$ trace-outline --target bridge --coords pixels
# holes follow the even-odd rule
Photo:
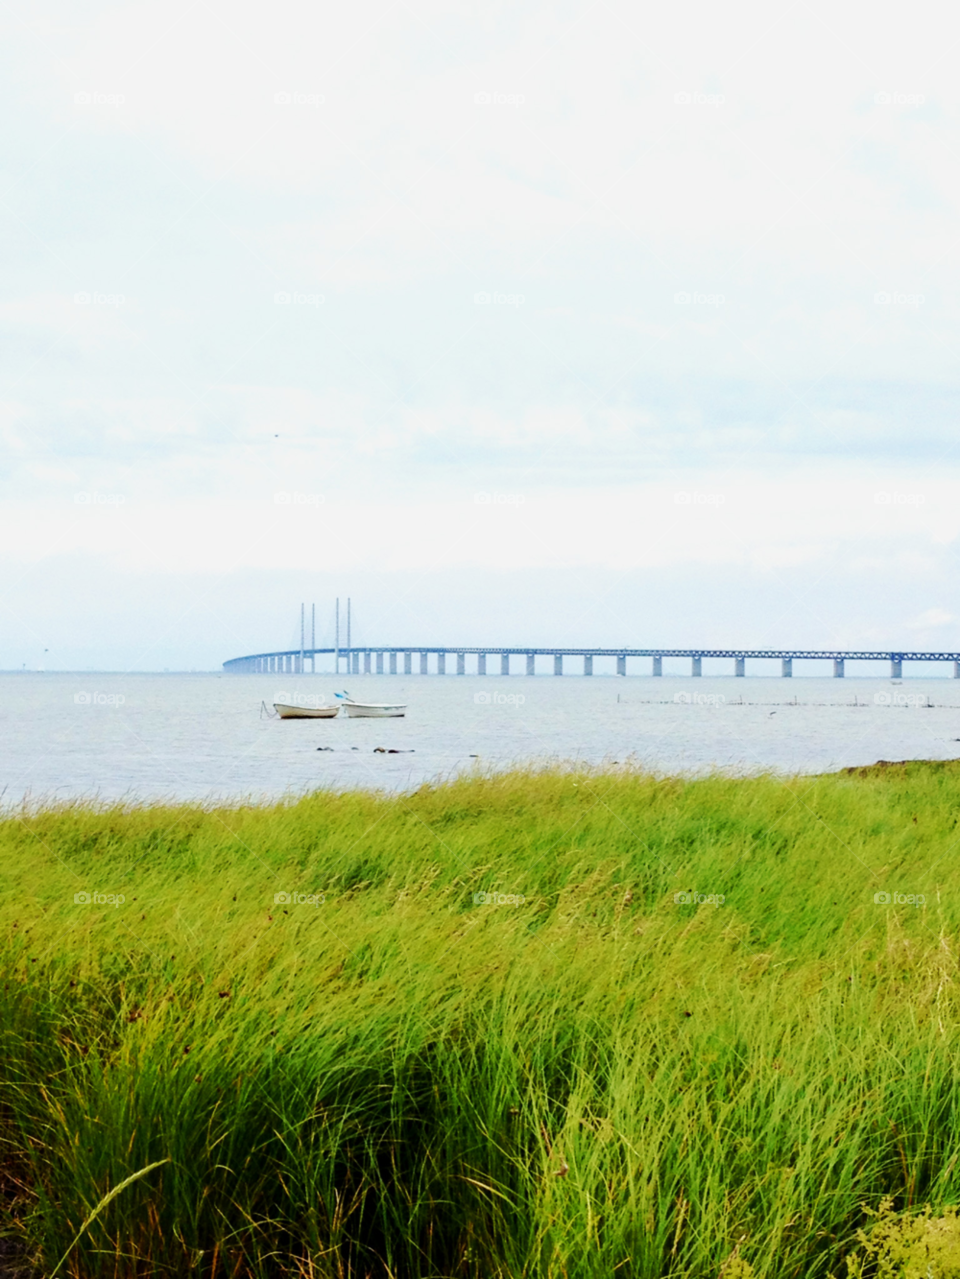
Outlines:
[[[473,674],[487,675],[487,658],[500,658],[500,676],[511,675],[510,658],[525,658],[525,675],[535,675],[536,657],[553,658],[553,675],[564,675],[564,658],[582,659],[582,675],[592,675],[594,657],[615,657],[617,675],[627,675],[627,659],[651,659],[653,676],[661,676],[664,657],[690,659],[692,677],[702,676],[702,659],[733,659],[735,676],[745,676],[747,659],[780,659],[782,677],[792,677],[794,660],[832,661],[834,677],[843,678],[847,661],[889,661],[891,678],[902,678],[903,662],[953,662],[953,678],[960,678],[960,653],[939,651],[742,649],[613,648],[455,647],[429,646],[358,646],[323,648],[311,647],[241,656],[222,663],[227,673],[270,673],[299,674],[316,671],[316,657],[333,654],[336,674],[341,673],[341,662],[346,662],[346,674],[366,674],[397,674],[401,657],[404,675],[412,675],[414,654],[418,655],[418,674],[428,675],[433,657],[433,674],[446,675],[448,656],[456,659],[456,675],[466,675],[467,655],[475,658]]]

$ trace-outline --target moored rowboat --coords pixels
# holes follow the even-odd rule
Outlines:
[[[298,706],[280,703],[274,703],[274,708],[281,719],[330,719],[336,717],[340,709],[338,705],[331,706],[315,707]]]
[[[406,709],[406,704],[369,704],[356,702],[345,694],[335,694],[340,699],[348,717],[355,718],[377,718],[404,717]]]

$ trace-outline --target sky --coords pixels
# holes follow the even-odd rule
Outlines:
[[[228,657],[298,644],[300,601],[317,604],[317,643],[332,641],[333,599],[351,596],[358,644],[960,648],[957,385],[960,144],[955,68],[960,22],[946,4],[704,3],[640,6],[617,0],[487,3],[170,0],[115,4],[11,0],[0,12],[0,244],[0,669],[216,669]]]

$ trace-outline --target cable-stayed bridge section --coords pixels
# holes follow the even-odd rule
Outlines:
[[[511,658],[525,659],[525,675],[535,675],[537,657],[553,659],[553,675],[564,675],[564,659],[581,659],[583,675],[592,675],[594,657],[615,657],[617,675],[627,675],[627,659],[650,659],[652,675],[661,676],[664,657],[690,659],[692,677],[702,676],[702,659],[732,659],[736,676],[745,676],[748,659],[779,659],[783,678],[792,676],[794,660],[832,662],[834,677],[843,678],[848,661],[888,661],[891,678],[902,678],[904,662],[953,662],[953,676],[960,679],[960,652],[935,651],[747,649],[608,648],[421,646],[386,646],[312,647],[248,655],[224,661],[223,670],[229,673],[316,673],[316,657],[333,655],[335,673],[360,674],[413,674],[416,655],[418,674],[448,674],[447,658],[453,659],[449,673],[467,674],[467,657],[471,657],[472,674],[487,675],[487,658],[500,659],[500,676],[521,672],[516,666],[511,671]]]

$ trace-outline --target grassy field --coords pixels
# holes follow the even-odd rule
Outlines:
[[[767,1277],[847,1275],[843,1260],[885,1195],[898,1212],[960,1203],[957,952],[960,941],[960,764],[913,764],[815,778],[662,780],[619,771],[530,773],[467,780],[401,797],[317,795],[274,807],[69,808],[16,815],[0,823],[0,927],[4,938],[0,1008],[0,1190],[7,1224],[46,1276],[313,1276],[317,1279]]]

